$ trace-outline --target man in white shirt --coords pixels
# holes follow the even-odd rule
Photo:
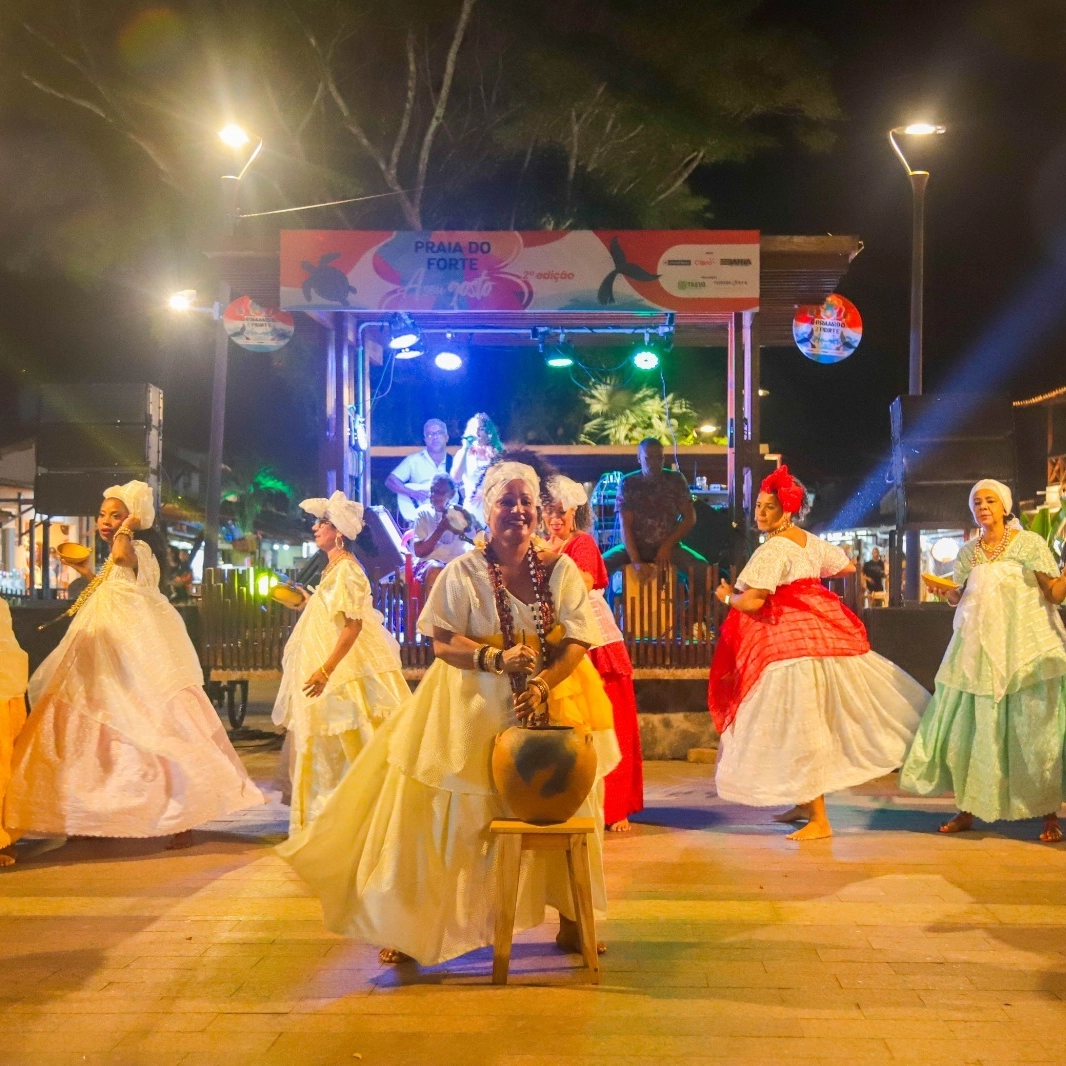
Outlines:
[[[386,487],[397,495],[398,509],[403,520],[408,524],[414,521],[418,508],[428,500],[430,485],[435,475],[448,473],[448,459],[447,452],[448,432],[446,424],[441,419],[431,418],[424,425],[425,448],[404,458],[393,470],[386,479]]]
[[[457,486],[447,474],[433,477],[430,490],[430,501],[418,510],[415,522],[411,550],[419,560],[414,569],[415,577],[422,582],[426,596],[440,572],[447,563],[469,551],[472,545],[461,537],[456,527],[465,520],[468,536],[474,533],[473,520],[461,507],[449,507]]]

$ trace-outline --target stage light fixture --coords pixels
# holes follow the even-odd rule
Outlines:
[[[554,350],[547,355],[546,362],[549,367],[556,368],[567,368],[573,366],[575,362],[575,353],[572,344],[565,339],[565,335],[560,335],[559,339],[554,346]]]
[[[711,423],[704,423],[698,427],[698,431],[703,434],[715,434],[718,430],[718,426]]]
[[[398,360],[407,360],[419,358],[425,354],[423,348],[413,341],[411,346],[401,348],[393,352],[394,358]]]
[[[452,333],[448,331],[445,335],[445,340],[440,346],[435,357],[435,364],[440,370],[453,371],[460,369],[464,362],[459,345],[456,344]]]
[[[632,354],[632,360],[635,367],[642,370],[654,370],[659,366],[660,357],[655,345],[651,343],[649,334],[645,332],[643,343],[638,345]]]
[[[404,312],[396,312],[389,321],[390,335],[388,346],[392,349],[397,350],[412,349],[418,344],[421,338],[421,331],[408,313]],[[410,358],[414,356],[406,356]]]

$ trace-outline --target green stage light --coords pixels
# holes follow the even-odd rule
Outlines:
[[[643,370],[654,370],[659,366],[660,360],[658,353],[651,346],[642,346],[632,355],[632,361],[637,368]]]

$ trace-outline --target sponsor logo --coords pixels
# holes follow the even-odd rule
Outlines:
[[[723,266],[750,266],[753,261],[749,258],[722,258],[719,263]]]
[[[677,282],[678,289],[682,291],[690,289],[704,289],[708,286],[706,281],[695,281],[682,279]]]
[[[665,261],[668,266],[682,267],[691,266],[693,262],[689,259],[668,259]]]

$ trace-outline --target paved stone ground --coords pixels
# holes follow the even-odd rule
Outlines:
[[[209,827],[189,851],[166,853],[158,842],[82,841],[0,873],[0,1064],[272,1065],[293,1064],[561,1065],[848,1063],[955,1064],[1066,1061],[1066,856],[1066,848],[1038,845],[1034,823],[946,838],[933,831],[950,804],[918,802],[897,792],[891,779],[833,797],[834,839],[801,846],[790,844],[765,812],[725,805],[714,796],[711,766],[651,762],[648,771],[648,807],[633,834],[607,840],[610,917],[599,929],[609,946],[600,987],[585,985],[573,958],[556,953],[549,925],[518,938],[509,987],[489,986],[489,951],[430,970],[379,967],[375,950],[329,935],[321,927],[318,904],[269,848],[284,832],[285,812],[276,804]],[[244,754],[257,780],[270,781],[277,753],[251,745]]]

